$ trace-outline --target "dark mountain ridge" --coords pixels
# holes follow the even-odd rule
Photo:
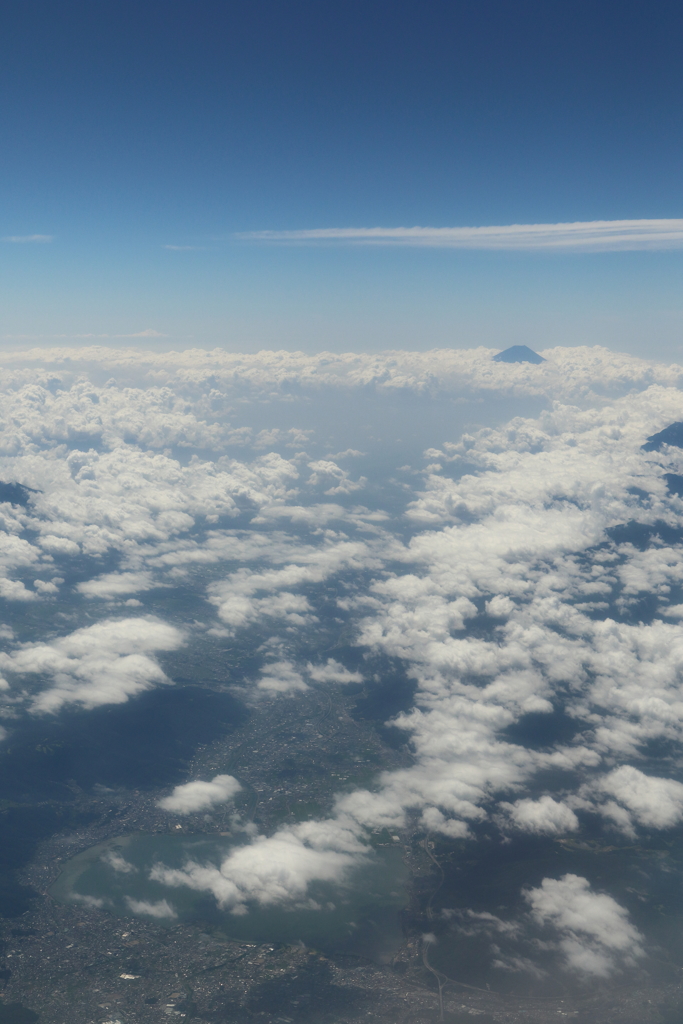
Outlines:
[[[683,421],[677,421],[664,428],[663,430],[647,438],[647,441],[640,448],[645,451],[659,451],[664,444],[676,447],[683,448]]]

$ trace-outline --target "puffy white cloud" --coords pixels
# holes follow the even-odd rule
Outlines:
[[[309,662],[307,666],[307,672],[311,679],[318,682],[329,682],[341,684],[352,683],[358,683],[363,681],[363,675],[359,672],[353,672],[347,669],[333,658],[328,658],[324,665],[314,665]]]
[[[51,581],[46,581],[39,579],[34,580],[33,583],[35,590],[42,595],[56,595],[59,591],[59,584],[64,582],[63,578],[56,577]]]
[[[237,779],[230,775],[221,774],[208,781],[197,780],[176,786],[170,795],[158,801],[158,806],[165,810],[180,814],[188,814],[208,809],[231,800],[242,788]]]
[[[503,802],[499,806],[509,814],[510,820],[520,829],[527,832],[552,835],[579,830],[579,821],[573,810],[564,803],[556,801],[552,797],[545,795],[536,800],[527,798],[518,800],[511,804]]]
[[[622,765],[585,787],[584,792],[608,795],[629,812],[622,815],[615,811],[612,800],[605,806],[603,812],[628,832],[632,832],[632,820],[646,827],[658,829],[670,828],[683,820],[683,784],[675,780],[649,776],[630,765]]]
[[[361,477],[356,481],[351,480],[349,473],[330,460],[319,460],[307,464],[312,471],[308,481],[310,486],[322,486],[326,495],[332,496],[342,494],[348,494],[363,488],[367,482],[367,478]]]
[[[38,542],[43,549],[53,554],[68,555],[80,555],[81,549],[78,543],[65,537],[57,536],[50,534],[44,534],[39,538]]]
[[[507,618],[515,610],[515,604],[508,596],[497,595],[486,602],[485,607],[488,614],[495,618]]]
[[[629,920],[628,912],[608,894],[594,892],[585,878],[572,874],[567,874],[559,879],[544,878],[539,887],[527,890],[524,894],[536,922],[560,934],[559,945],[564,955],[567,967],[582,974],[598,977],[607,977],[620,967],[631,966],[643,955],[643,936]]]
[[[183,644],[183,634],[176,628],[152,616],[143,616],[138,618],[110,619],[75,631],[50,643],[27,643],[10,653],[0,653],[0,667],[11,677],[36,677],[30,708],[35,712],[57,712],[64,704],[77,703],[89,709],[104,704],[125,702],[129,697],[169,680],[153,656],[158,651],[177,650]],[[41,688],[41,680],[48,680],[47,685]]]
[[[68,895],[70,900],[81,904],[87,907],[92,908],[100,909],[106,906],[109,902],[108,900],[87,895],[72,892]]]
[[[220,906],[238,914],[245,913],[249,902],[254,901],[262,905],[286,904],[304,897],[312,881],[343,882],[372,852],[359,840],[354,829],[341,820],[326,820],[282,828],[269,837],[260,836],[246,846],[233,848],[218,867],[189,860],[181,870],[155,865],[150,874],[151,878],[170,886],[183,886],[212,893]]]
[[[21,581],[10,580],[5,578],[0,578],[0,597],[6,600],[17,601],[31,601],[37,599],[37,593],[28,590]]]
[[[41,552],[26,540],[15,536],[13,531],[26,524],[8,523],[6,518],[4,525],[13,532],[1,532],[0,537],[0,565],[6,568],[13,568],[33,565],[38,559]]]
[[[147,572],[123,572],[105,574],[77,585],[78,592],[89,598],[97,598],[110,599],[128,595],[148,590],[154,586],[151,574]]]
[[[101,387],[81,378],[57,390],[32,382],[5,395],[3,403],[8,418],[0,431],[0,450],[16,453],[32,444],[41,446],[66,442],[77,448],[86,438],[92,446],[114,447],[122,442],[142,444],[147,447],[163,448],[175,445],[205,449],[217,449],[224,446],[230,435],[230,425],[223,423],[207,422],[189,402],[169,388],[137,388]]]
[[[679,585],[683,582],[683,551],[679,545],[651,547],[645,551],[640,551],[629,545],[624,545],[621,550],[628,558],[620,565],[615,567],[615,574],[623,585],[624,595],[639,594],[655,595],[663,598],[670,593],[672,586]]]
[[[0,517],[0,598],[12,601],[32,601],[37,599],[39,592],[28,590],[22,581],[10,578],[10,574],[30,566],[35,567],[41,560],[41,550],[24,538],[16,535],[27,527],[25,516],[8,511]]]
[[[378,827],[386,827],[399,828],[406,824],[406,814],[403,803],[389,787],[384,787],[378,792],[371,792],[367,790],[356,790],[347,795],[338,797],[336,801],[336,809],[343,819],[351,819],[359,825],[367,828]]]
[[[119,445],[112,451],[33,451],[0,462],[11,462],[37,493],[32,497],[31,508],[9,524],[12,532],[0,533],[0,570],[33,563],[42,558],[68,558],[82,553],[96,558],[114,549],[127,560],[124,570],[144,573],[147,559],[166,569],[176,565],[219,561],[223,555],[220,549],[221,532],[214,533],[213,544],[206,545],[187,534],[195,528],[197,517],[209,522],[238,515],[244,507],[255,509],[287,499],[299,473],[294,464],[273,453],[260,457],[249,465],[222,457],[214,462],[196,459],[183,466],[166,452],[141,451],[138,447]],[[15,535],[26,528],[36,532],[36,545]]]
[[[116,872],[126,874],[136,873],[138,869],[124,858],[121,854],[110,848],[102,855],[101,860]]]
[[[137,915],[148,916],[157,919],[174,919],[178,916],[174,907],[165,899],[155,902],[140,900],[136,900],[130,897],[126,896],[126,902],[131,912]]]
[[[281,619],[293,625],[303,626],[316,619],[312,614],[312,608],[306,596],[285,591],[281,593],[261,598],[248,596],[231,590],[228,585],[214,584],[210,590],[210,600],[217,605],[220,619],[230,627],[244,627],[263,618]]]
[[[423,812],[420,819],[420,823],[423,828],[430,832],[436,832],[454,838],[471,838],[471,833],[469,828],[466,823],[461,820],[450,818],[446,818],[438,808],[434,807],[428,807]]]
[[[290,661],[278,661],[266,665],[257,683],[257,687],[261,690],[277,693],[285,693],[305,690],[309,687]]]
[[[587,661],[594,675],[594,682],[587,688],[586,703],[578,706],[587,714],[590,705],[602,708],[600,720],[594,720],[597,745],[621,757],[630,758],[638,755],[639,745],[650,739],[667,738],[678,740],[683,734],[683,701],[680,688],[680,674],[683,669],[683,632],[680,626],[656,620],[650,624],[627,625],[608,620],[594,624],[589,630],[593,642],[587,651]]]
[[[281,619],[294,626],[304,626],[315,620],[311,604],[305,595],[293,592],[293,588],[319,583],[342,570],[354,568],[378,567],[381,563],[365,542],[344,540],[333,536],[320,545],[285,545],[282,555],[272,543],[250,553],[277,562],[285,559],[297,559],[281,568],[269,568],[259,571],[240,569],[225,580],[211,584],[208,588],[209,601],[217,607],[220,619],[229,627],[236,628],[247,626],[263,618]]]
[[[462,934],[473,935],[484,928],[500,935],[517,935],[520,931],[522,926],[519,921],[507,921],[487,911],[475,911],[471,909],[461,910],[453,910],[445,908],[442,915],[448,920],[459,917],[462,921],[471,923],[469,928],[466,923],[460,925],[457,930]]]

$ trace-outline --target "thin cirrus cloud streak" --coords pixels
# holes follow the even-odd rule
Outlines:
[[[502,226],[468,227],[324,228],[281,231],[268,230],[244,233],[234,236],[242,240],[281,243],[340,243],[370,245],[387,245],[482,250],[526,250],[591,252],[675,249],[683,247],[683,219],[642,219],[548,224],[517,224]]]
[[[98,333],[92,332],[72,334],[61,333],[57,334],[2,334],[2,340],[31,340],[78,339],[105,339],[166,338],[170,336],[151,327],[135,333],[121,334]]]
[[[31,234],[33,235],[17,236],[4,236],[0,240],[4,242],[24,244],[22,243],[49,243],[54,240],[54,236],[42,234]]]

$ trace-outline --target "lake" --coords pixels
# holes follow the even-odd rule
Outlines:
[[[209,835],[185,836],[141,833],[115,839],[85,850],[68,861],[49,892],[59,902],[95,907],[122,917],[134,916],[128,901],[158,905],[166,900],[177,916],[152,918],[160,924],[172,925],[177,921],[217,925],[228,937],[244,941],[304,944],[322,951],[360,955],[381,962],[389,961],[403,940],[400,915],[408,900],[406,888],[408,874],[399,848],[386,846],[373,850],[366,862],[352,871],[344,883],[312,883],[305,902],[315,901],[321,910],[299,905],[271,906],[250,905],[248,913],[238,915],[219,909],[213,896],[184,887],[168,886],[149,877],[153,866],[160,862],[171,868],[181,868],[189,860],[218,866],[238,841],[229,836]],[[120,870],[119,858],[130,866],[128,870]],[[118,871],[111,863],[119,863]]]

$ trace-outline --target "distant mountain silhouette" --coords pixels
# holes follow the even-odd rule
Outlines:
[[[683,422],[678,421],[673,423],[665,428],[661,431],[649,437],[646,442],[640,448],[645,451],[655,451],[660,449],[665,444],[681,448],[683,448]]]
[[[515,345],[499,353],[493,357],[493,361],[510,363],[521,362],[527,362],[539,364],[545,361],[545,359],[528,347],[524,345]]]

